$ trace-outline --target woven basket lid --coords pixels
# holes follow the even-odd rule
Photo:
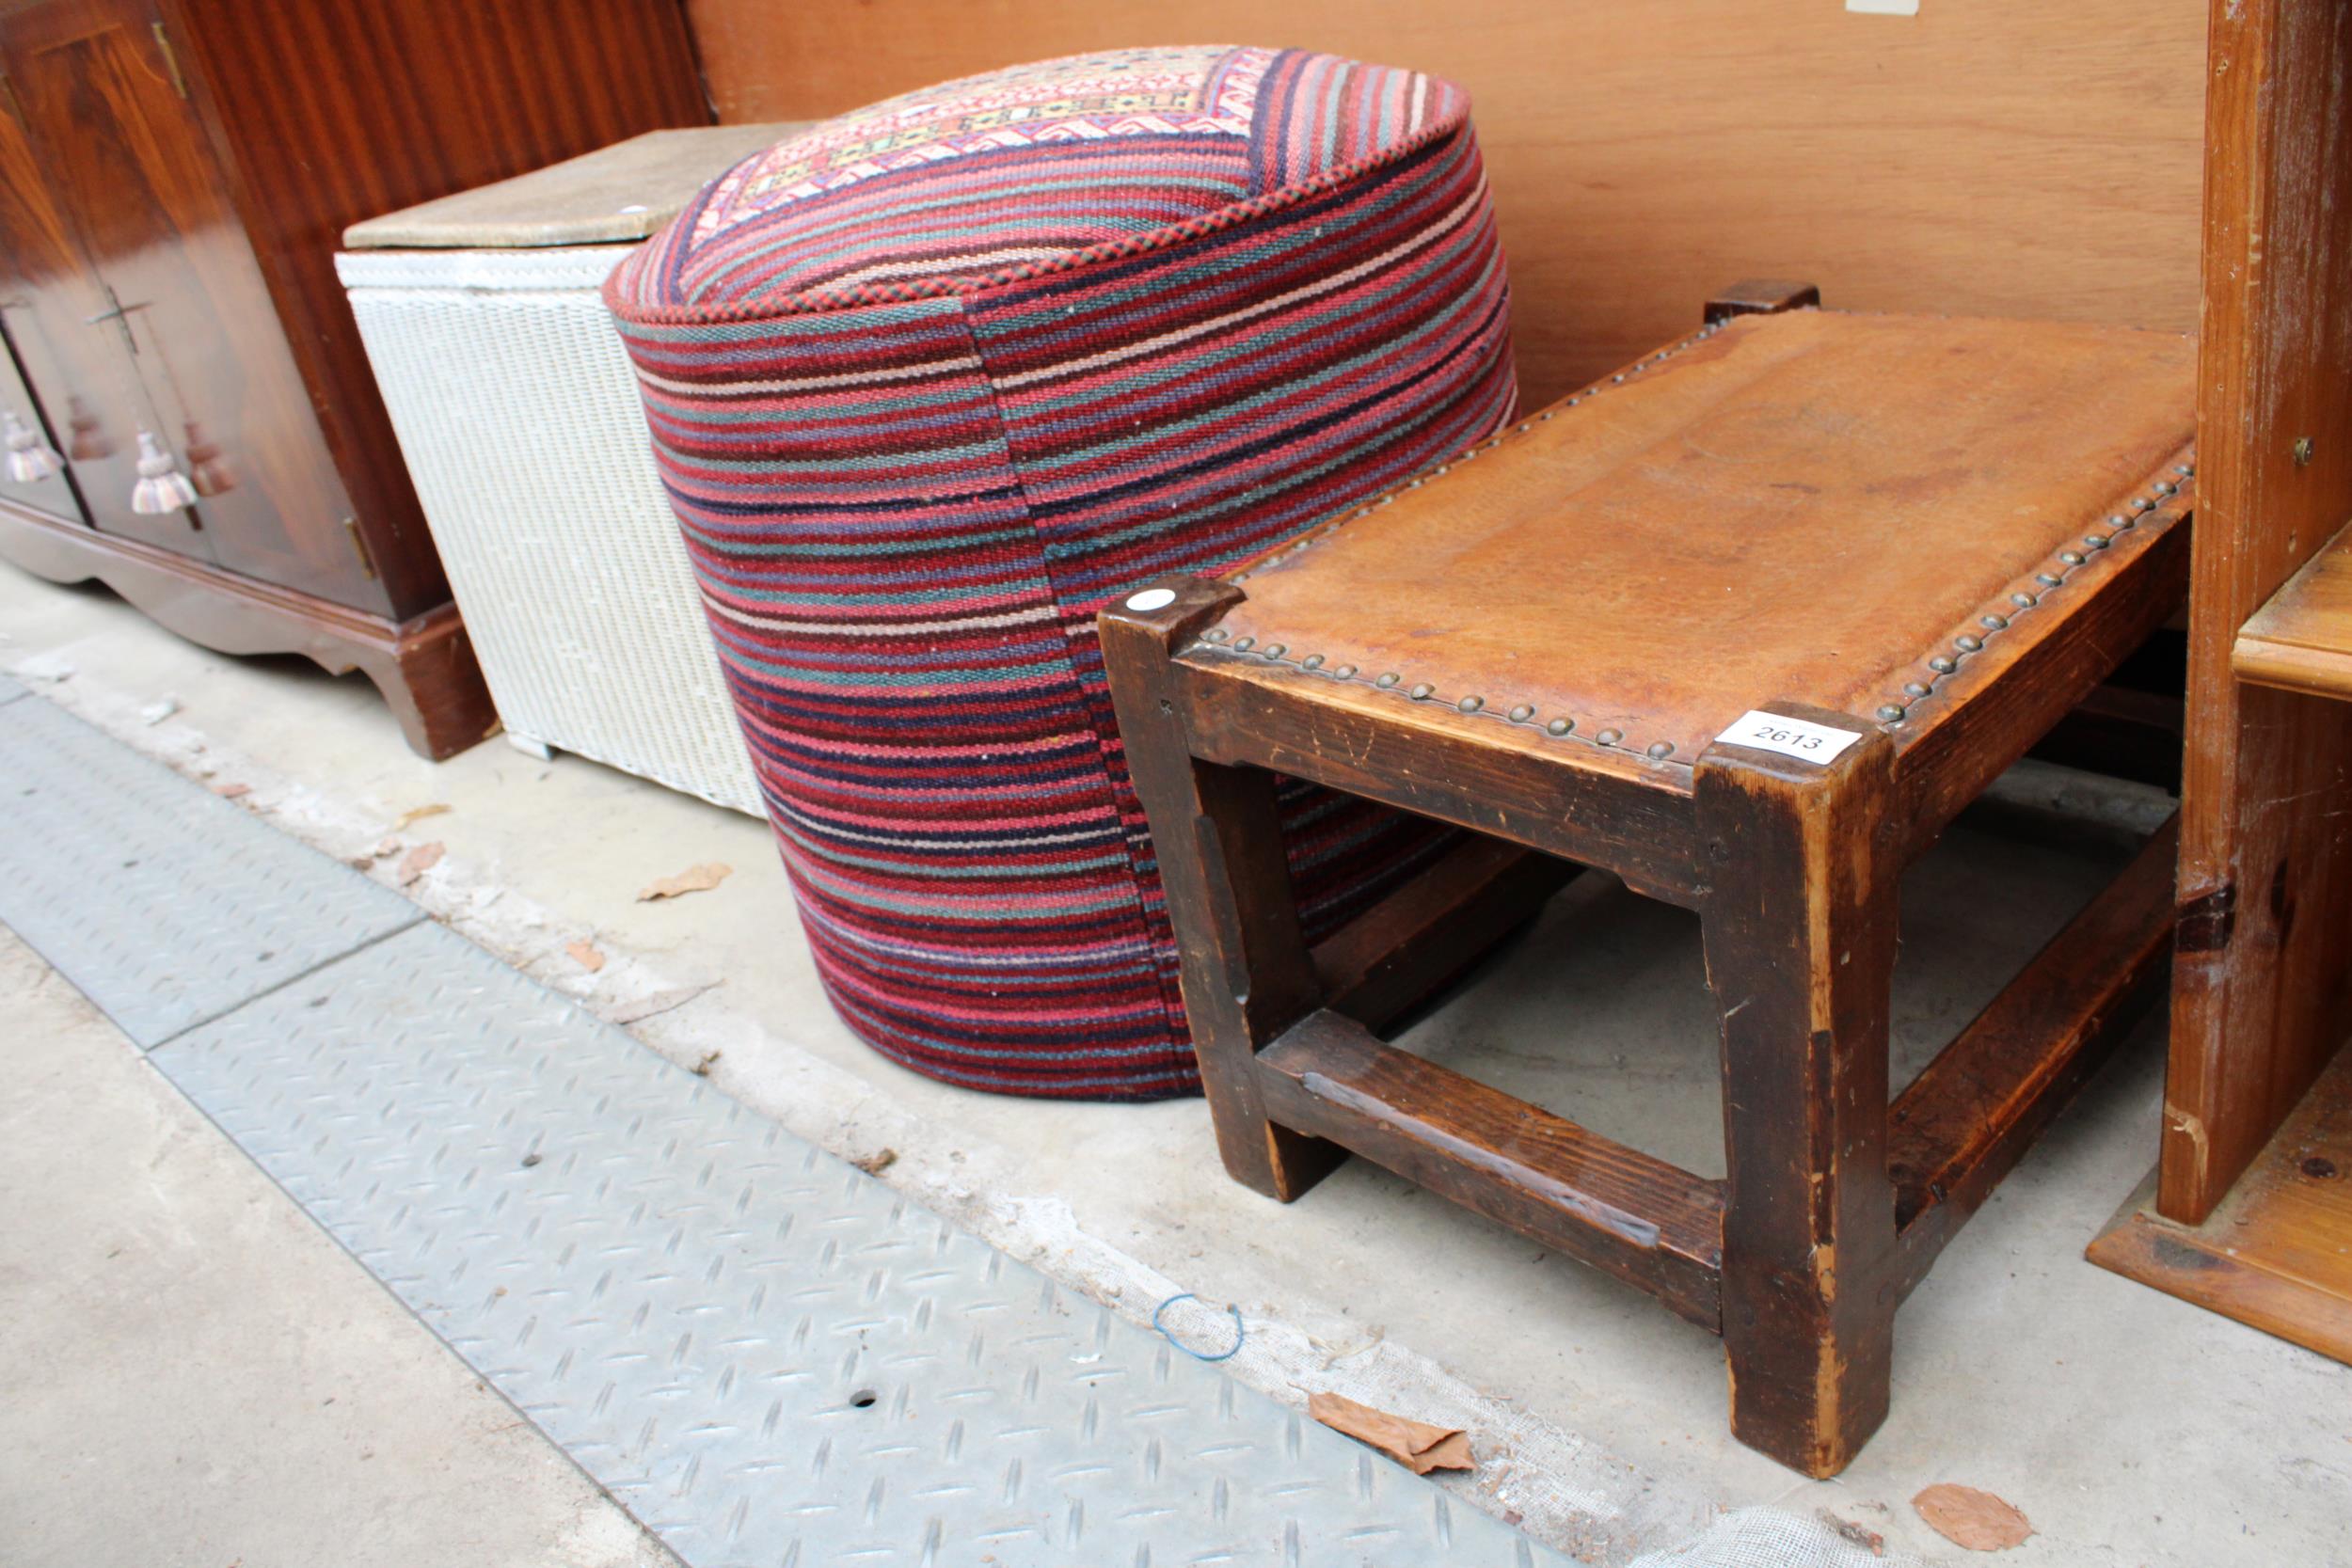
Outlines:
[[[705,185],[738,162],[802,130],[799,124],[726,125],[654,131],[520,176],[458,193],[354,225],[342,236],[347,248],[524,248],[635,243],[653,233],[686,206]]]

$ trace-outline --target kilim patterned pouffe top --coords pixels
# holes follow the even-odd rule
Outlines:
[[[923,1073],[1000,1092],[1148,1099],[1197,1088],[1152,844],[1124,768],[1093,629],[1096,610],[1120,589],[1165,572],[1228,569],[1447,460],[1509,419],[1515,401],[1504,270],[1463,92],[1429,76],[1294,51],[1199,47],[1128,51],[1012,69],[902,97],[818,126],[734,167],[613,273],[606,293],[637,366],[658,457],[696,566],[710,623],[822,976],[846,1021],[879,1050]],[[1292,869],[1313,939],[1328,932],[1434,852],[1431,829],[1296,784],[1284,791]]]

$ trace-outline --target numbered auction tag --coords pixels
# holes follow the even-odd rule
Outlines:
[[[1816,764],[1826,764],[1861,738],[1863,734],[1814,723],[1787,716],[1751,710],[1717,736],[1722,741],[1774,752]]]

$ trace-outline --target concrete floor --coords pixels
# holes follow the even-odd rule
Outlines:
[[[1804,1482],[1727,1438],[1719,1347],[1626,1286],[1547,1254],[1359,1162],[1287,1210],[1232,1186],[1216,1166],[1200,1103],[1065,1107],[954,1091],[887,1066],[848,1036],[819,997],[764,825],[571,757],[542,764],[494,741],[437,768],[409,754],[370,688],[289,660],[230,660],[177,641],[100,591],[58,589],[0,569],[0,669],[192,775],[249,786],[243,802],[321,847],[390,875],[400,856],[373,854],[403,812],[446,804],[396,835],[402,844],[446,843],[448,857],[407,890],[443,920],[711,1075],[731,1093],[838,1153],[887,1164],[885,1180],[1138,1318],[1172,1289],[1240,1305],[1251,1328],[1235,1374],[1291,1398],[1303,1369],[1338,1376],[1357,1397],[1471,1428],[1486,1462],[1470,1488],[1542,1536],[1609,1561],[1676,1539],[1717,1508],[1759,1503],[1830,1513],[1923,1554],[1951,1550],[1916,1519],[1907,1499],[1936,1481],[1979,1485],[2023,1508],[2040,1532],[2007,1561],[2352,1568],[2352,1370],[2090,1267],[2080,1251],[2153,1164],[2162,1066],[2160,1027],[2145,1028],[1948,1251],[1899,1319],[1893,1417],[1854,1466],[1836,1483]],[[1712,1029],[1691,918],[1589,879],[1407,1040],[1413,1047],[1700,1171],[1720,1170]],[[2118,862],[2122,822],[2145,822],[2159,803],[2088,791],[2048,774],[2016,780],[2009,805],[1958,830],[1907,883],[1898,1073],[1915,1069]],[[714,859],[736,868],[718,890],[649,905],[633,897],[651,879]],[[591,974],[564,948],[584,938],[612,959]],[[2071,816],[2037,809],[2066,794]]]
[[[0,1560],[25,1568],[306,1568],[311,1564],[649,1568],[675,1560],[428,1332],[143,1061],[137,1049],[31,951],[0,927],[0,996],[8,1000],[0,1060],[10,1091],[0,1103],[0,1364],[8,1368],[0,1431]]]

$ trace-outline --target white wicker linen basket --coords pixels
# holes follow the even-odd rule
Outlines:
[[[760,816],[763,804],[715,657],[688,559],[653,463],[631,369],[596,291],[628,247],[734,161],[778,139],[788,127],[734,127],[660,133],[547,170],[354,228],[336,261],[440,556],[504,727],[528,751],[560,748],[737,810]]]

